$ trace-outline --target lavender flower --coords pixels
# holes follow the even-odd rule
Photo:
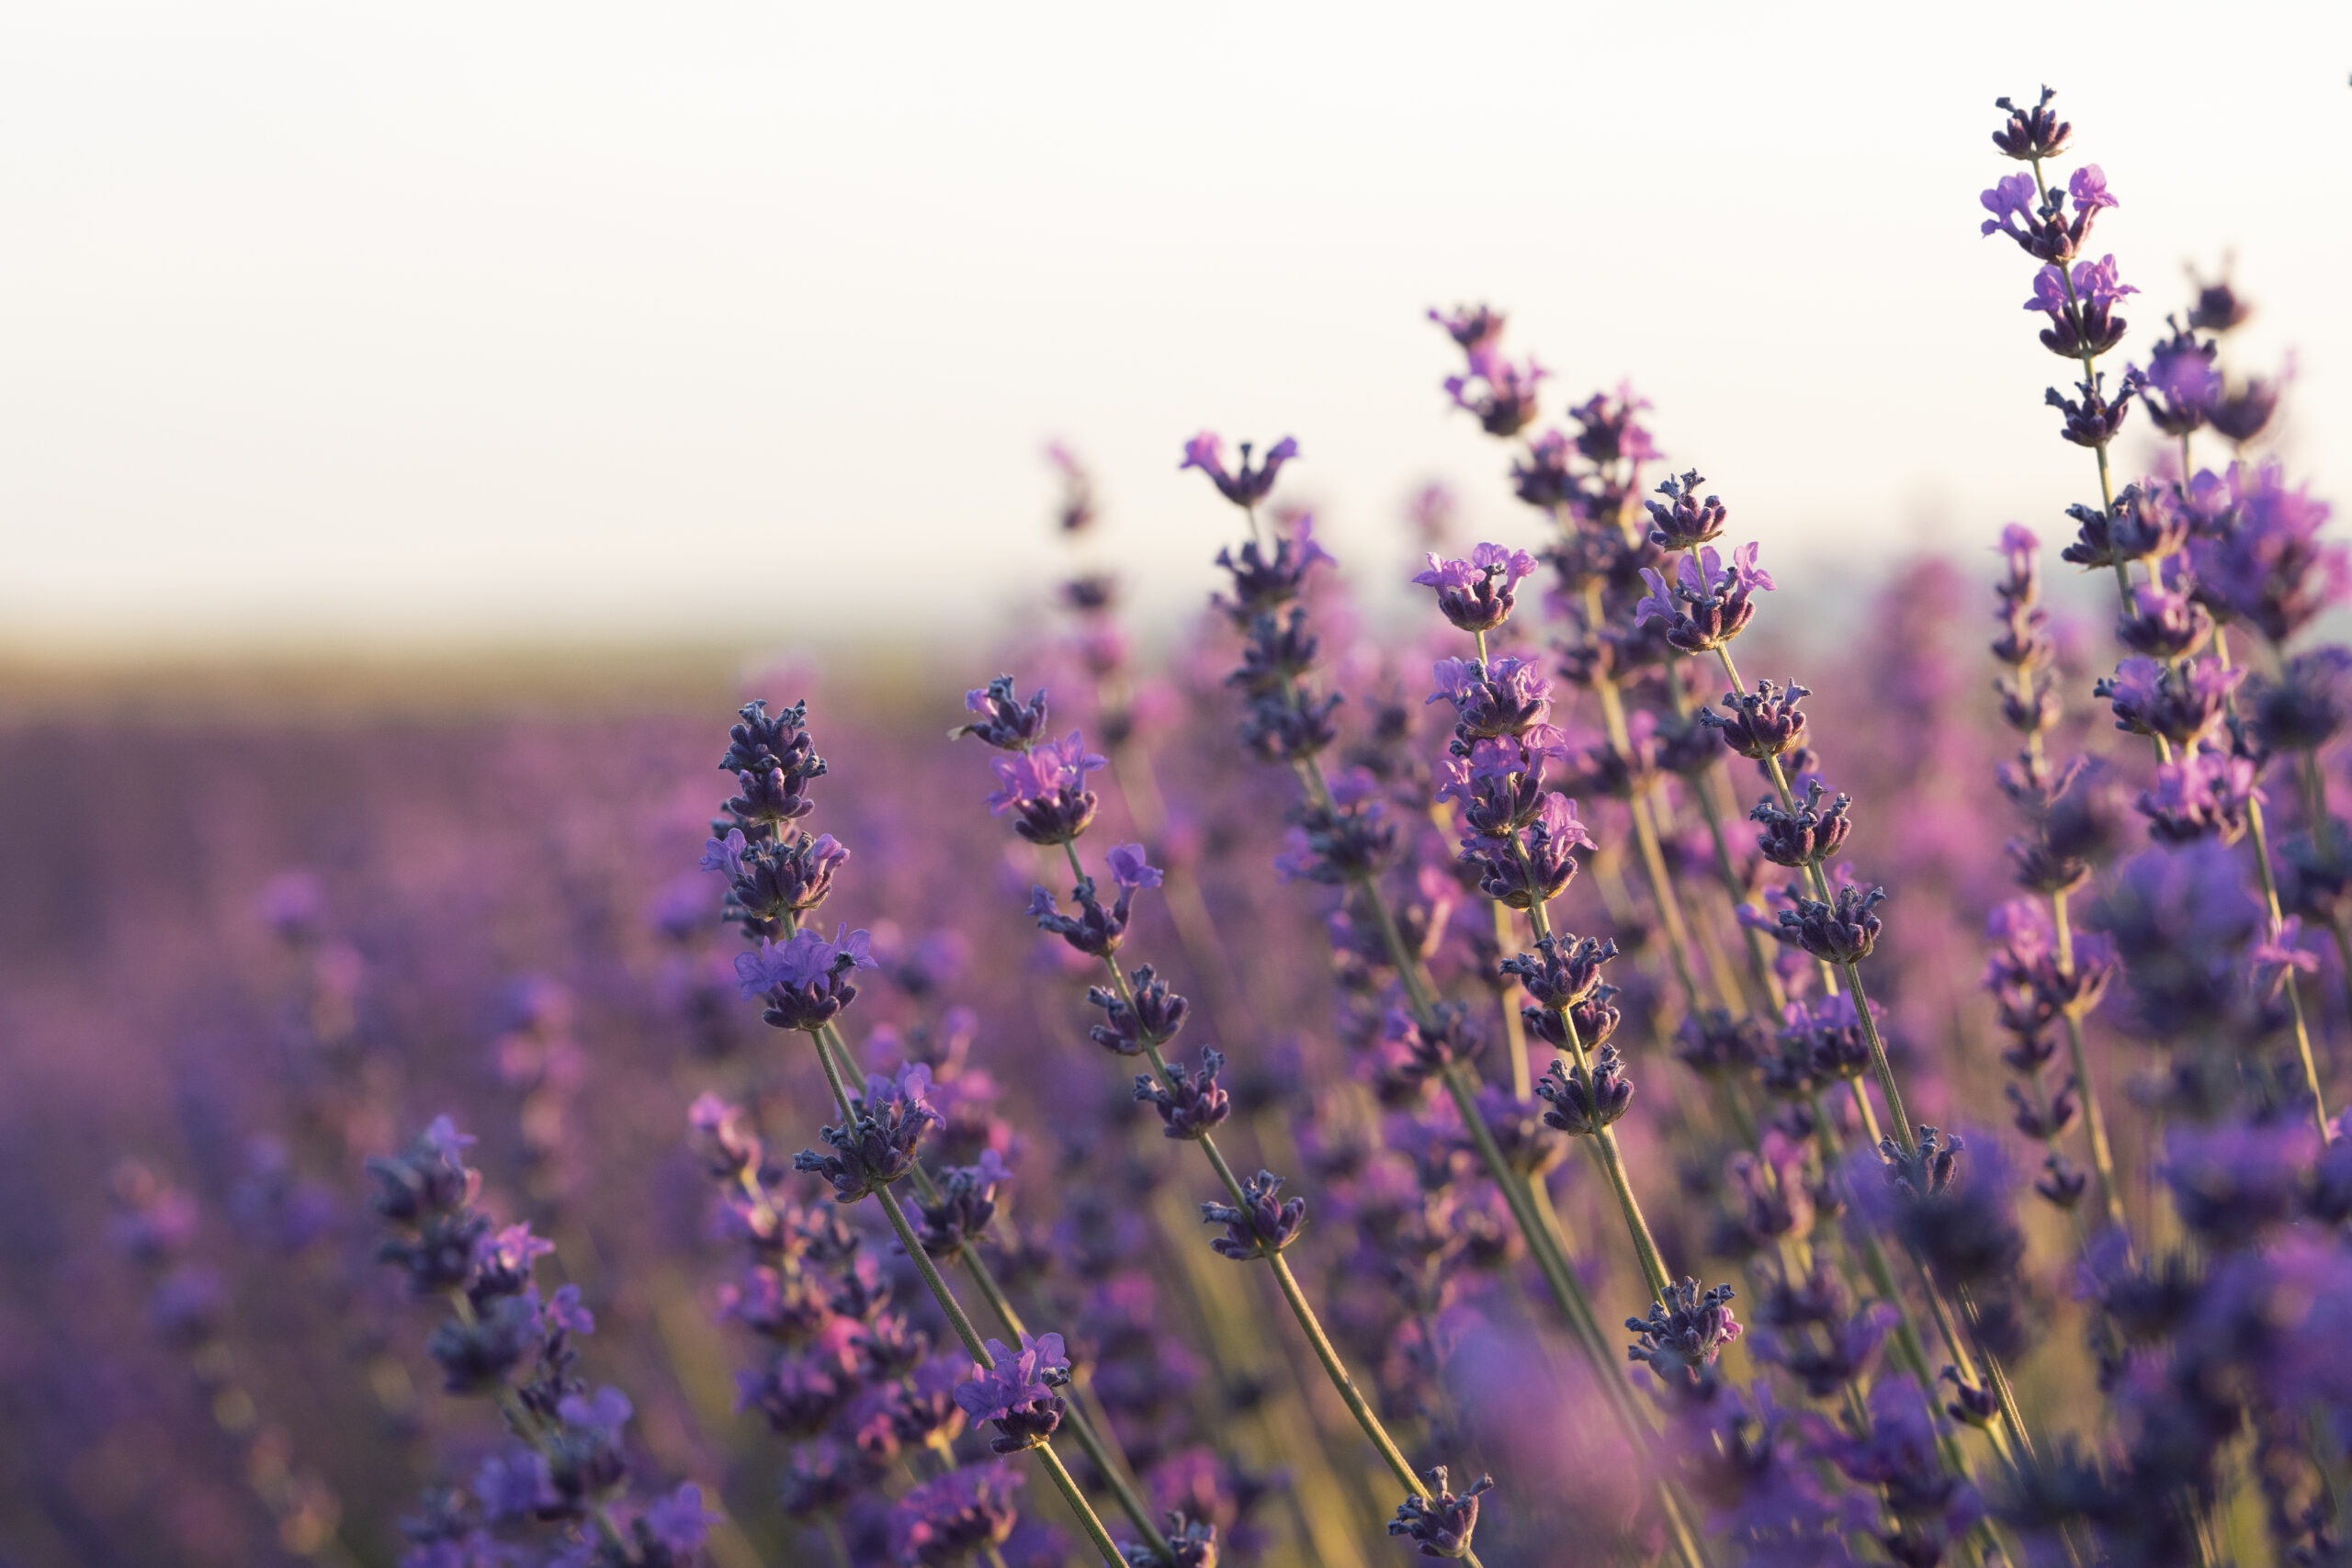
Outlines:
[[[1164,1135],[1172,1139],[1197,1140],[1226,1121],[1230,1111],[1229,1095],[1215,1081],[1226,1060],[1222,1054],[1212,1048],[1203,1051],[1201,1066],[1196,1074],[1188,1076],[1182,1066],[1170,1066],[1164,1084],[1150,1075],[1136,1075],[1134,1099],[1154,1104],[1162,1121]]]
[[[1662,624],[1667,641],[1688,654],[1714,650],[1736,637],[1755,614],[1751,594],[1775,587],[1770,575],[1756,566],[1758,544],[1739,546],[1727,568],[1712,546],[1678,558],[1673,586],[1658,570],[1645,566],[1640,572],[1650,592],[1635,604],[1635,625]]]
[[[1782,688],[1767,680],[1758,680],[1754,694],[1728,693],[1720,701],[1728,716],[1702,710],[1701,720],[1722,736],[1726,745],[1739,755],[1759,762],[1787,754],[1804,745],[1805,717],[1796,705],[1811,692],[1792,682]]]
[[[985,1235],[998,1211],[998,1188],[1011,1181],[1012,1173],[995,1148],[983,1148],[973,1166],[946,1168],[937,1172],[937,1199],[919,1198],[916,1203],[921,1222],[915,1229],[925,1252],[935,1258],[949,1259],[958,1256],[965,1246]]]
[[[991,1338],[986,1346],[992,1366],[974,1365],[970,1378],[956,1386],[954,1398],[973,1423],[994,1423],[1000,1435],[989,1445],[999,1454],[1009,1454],[1042,1445],[1059,1427],[1068,1407],[1057,1390],[1069,1382],[1070,1368],[1062,1336],[1050,1333],[1035,1339],[1023,1333],[1018,1352]]]
[[[1806,798],[1791,811],[1768,797],[1752,809],[1748,818],[1761,826],[1757,847],[1765,859],[1780,866],[1799,867],[1821,863],[1838,852],[1850,832],[1849,796],[1840,792],[1825,810],[1820,802],[1827,791],[1818,777],[1808,781]]]
[[[1611,1045],[1600,1047],[1590,1068],[1555,1059],[1533,1090],[1553,1107],[1544,1114],[1544,1124],[1576,1136],[1594,1136],[1624,1115],[1634,1095],[1634,1085],[1623,1075],[1621,1058]]]
[[[927,1098],[932,1072],[926,1064],[913,1063],[900,1068],[894,1079],[869,1076],[864,1099],[853,1101],[854,1116],[844,1123],[820,1128],[821,1139],[835,1152],[825,1156],[805,1149],[794,1157],[794,1169],[821,1175],[833,1187],[836,1202],[855,1202],[876,1189],[902,1179],[915,1165],[917,1148],[928,1126],[944,1125],[944,1119]]]
[[[1687,1279],[1652,1303],[1646,1317],[1624,1319],[1626,1328],[1639,1337],[1629,1349],[1629,1359],[1646,1366],[1657,1379],[1662,1397],[1703,1400],[1714,1386],[1714,1366],[1723,1348],[1741,1336],[1744,1326],[1736,1321],[1729,1304],[1736,1292],[1729,1285],[1718,1285],[1701,1293],[1696,1279]]]
[[[1256,508],[1271,493],[1282,465],[1298,457],[1296,440],[1286,436],[1266,451],[1262,462],[1252,464],[1252,443],[1241,443],[1238,468],[1228,472],[1224,463],[1222,438],[1205,430],[1187,442],[1180,469],[1199,468],[1228,502],[1246,510]]]
[[[725,803],[724,808],[750,838],[774,837],[785,822],[805,816],[814,807],[807,793],[808,784],[826,773],[826,762],[816,755],[812,739],[805,731],[806,704],[802,703],[770,716],[763,702],[755,700],[740,710],[740,721],[729,729],[729,747],[718,766],[736,775],[741,793]]]
[[[957,1568],[1001,1547],[1011,1537],[1019,1517],[1011,1499],[1023,1481],[1020,1475],[1000,1465],[961,1468],[911,1488],[893,1507],[891,1521],[892,1546],[898,1560],[927,1568]]]
[[[1884,888],[1837,887],[1830,902],[1817,901],[1792,889],[1789,908],[1780,912],[1778,924],[1782,937],[1823,962],[1843,964],[1855,963],[1870,955],[1883,927],[1874,908],[1889,896]]]
[[[985,686],[967,693],[966,708],[978,717],[948,732],[951,739],[972,735],[996,750],[1021,753],[1037,743],[1043,736],[1046,720],[1046,694],[1041,687],[1024,704],[1019,700],[1013,677],[1001,674]]]
[[[2036,104],[2021,109],[2007,97],[1997,98],[1995,104],[2009,117],[2002,128],[1993,133],[1994,144],[2007,155],[2020,162],[2039,162],[2061,152],[2071,139],[2071,125],[2059,120],[2049,106],[2056,94],[2045,85]]]
[[[1428,569],[1413,577],[1413,582],[1434,589],[1441,612],[1456,628],[1469,632],[1487,632],[1502,625],[1514,608],[1516,586],[1537,569],[1533,557],[1490,542],[1477,545],[1468,558],[1442,559],[1433,553],[1427,556]]]
[[[1694,469],[1676,478],[1671,477],[1658,485],[1658,493],[1668,498],[1665,502],[1651,501],[1645,503],[1651,519],[1648,541],[1669,553],[1697,549],[1721,536],[1728,511],[1717,497],[1711,495],[1700,500],[1697,488],[1705,481]]]
[[[2191,751],[2216,734],[2228,709],[2230,698],[2245,676],[2242,670],[2225,670],[2213,658],[2199,657],[2172,667],[2145,657],[2133,657],[2120,663],[2113,676],[2098,682],[2095,694],[2109,701],[2120,730],[2162,738],[2177,749]]]
[[[1000,787],[986,798],[992,815],[1015,812],[1014,831],[1033,844],[1054,845],[1073,841],[1091,822],[1099,805],[1099,796],[1085,785],[1086,774],[1107,766],[1107,759],[1086,751],[1080,732],[1072,731],[1064,740],[1041,742],[1023,752],[989,759]]]
[[[1106,1022],[1091,1026],[1088,1033],[1095,1043],[1121,1055],[1135,1055],[1169,1043],[1179,1032],[1190,1007],[1185,998],[1171,991],[1165,981],[1159,978],[1151,965],[1140,964],[1129,972],[1127,996],[1104,987],[1089,987],[1088,1001],[1104,1010]]]
[[[1430,1489],[1429,1497],[1413,1496],[1399,1505],[1386,1529],[1391,1536],[1412,1540],[1419,1555],[1430,1558],[1462,1558],[1469,1552],[1478,1516],[1480,1496],[1495,1486],[1491,1475],[1483,1475],[1459,1495],[1448,1490],[1448,1467],[1439,1466],[1423,1472]]]
[[[1207,1201],[1201,1205],[1204,1222],[1226,1225],[1226,1235],[1212,1239],[1211,1247],[1227,1258],[1242,1261],[1280,1252],[1291,1245],[1303,1225],[1306,1213],[1305,1199],[1295,1198],[1282,1201],[1277,1195],[1284,1179],[1263,1170],[1244,1184],[1245,1209]]]
[[[830,942],[811,930],[797,931],[783,943],[763,938],[756,950],[736,955],[735,971],[744,998],[764,1000],[763,1021],[781,1029],[813,1032],[833,1020],[859,993],[850,977],[858,971],[877,966],[869,953],[870,934],[840,927]]]

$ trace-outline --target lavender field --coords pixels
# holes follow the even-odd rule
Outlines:
[[[2352,1465],[2352,653],[2338,644],[2352,565],[2328,502],[2277,451],[2293,390],[2239,333],[2255,304],[2217,274],[2185,288],[2100,234],[2131,171],[2087,161],[2048,91],[1991,111],[1981,212],[1953,215],[1951,244],[2001,248],[2016,276],[1981,321],[2049,349],[2046,442],[2072,444],[2073,493],[1864,584],[1807,581],[1749,542],[1741,477],[1678,461],[1637,388],[1578,386],[1483,304],[1430,310],[1454,359],[1446,417],[1480,427],[1507,529],[1485,538],[1433,488],[1379,550],[1335,553],[1293,498],[1318,458],[1316,431],[1166,432],[1217,588],[1169,647],[1143,634],[1084,455],[1057,445],[1053,615],[961,662],[786,647],[760,676],[490,706],[214,711],[136,694],[13,707],[0,754],[0,1564],[498,1565],[1374,1567],[1425,1556],[1507,1564],[2341,1565]]]

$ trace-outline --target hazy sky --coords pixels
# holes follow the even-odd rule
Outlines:
[[[265,4],[84,4],[7,6],[0,40],[0,643],[62,645],[702,633],[780,639],[855,625],[985,626],[1058,561],[1040,445],[1060,434],[1099,467],[1114,546],[1164,604],[1197,602],[1228,518],[1176,457],[1193,429],[1300,439],[1298,487],[1367,569],[1388,567],[1401,499],[1432,476],[1458,482],[1487,532],[1527,536],[1493,447],[1437,389],[1452,354],[1423,309],[1486,298],[1557,374],[1553,402],[1634,376],[1672,457],[1700,466],[1773,560],[1985,541],[2010,516],[2046,525],[2090,486],[2088,458],[2058,442],[2039,394],[2064,368],[2034,342],[2025,258],[1976,232],[1976,193],[2009,168],[1988,146],[1992,97],[2049,82],[2123,203],[2097,236],[2144,289],[2129,349],[2226,250],[2263,311],[2246,348],[2300,366],[2287,451],[2340,494],[2352,398],[2352,6],[1285,6]]]

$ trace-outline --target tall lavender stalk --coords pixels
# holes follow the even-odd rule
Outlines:
[[[2082,1021],[2098,1003],[2115,969],[2111,947],[2096,936],[2078,942],[2072,929],[2070,897],[2090,875],[2089,856],[2103,846],[2100,815],[2081,778],[2086,762],[2053,763],[2045,752],[2042,736],[2057,723],[2062,703],[2055,687],[2037,680],[2054,657],[2040,603],[2039,542],[2030,531],[2011,524],[2001,538],[2006,574],[1997,585],[2002,629],[1991,649],[2007,672],[2001,694],[2003,719],[2024,738],[2020,754],[1999,776],[2004,792],[2027,816],[2031,832],[2010,846],[2020,883],[2047,898],[2048,915],[2006,919],[1987,974],[2000,1005],[2003,1023],[2018,1037],[2004,1061],[2030,1079],[2046,1055],[2041,1032],[2054,1016],[2065,1031],[2073,1092],[2018,1100],[2019,1131],[2045,1139],[2051,1149],[2042,1195],[2070,1210],[2081,1192],[2081,1177],[2068,1168],[2056,1145],[2076,1101],[2082,1108],[2086,1148],[2106,1222],[2120,1228],[2126,1224],[2104,1110],[2090,1074]]]
[[[1483,1483],[1459,1499],[1445,1491],[1442,1466],[1421,1475],[1412,1467],[1353,1379],[1283,1255],[1306,1222],[1306,1200],[1279,1196],[1285,1179],[1265,1170],[1245,1182],[1237,1175],[1213,1134],[1231,1113],[1230,1097],[1216,1081],[1227,1058],[1212,1047],[1191,1073],[1168,1062],[1165,1051],[1183,1024],[1190,1005],[1144,964],[1126,970],[1119,962],[1136,893],[1160,886],[1164,877],[1138,844],[1114,846],[1104,858],[1117,896],[1105,907],[1077,847],[1100,803],[1085,778],[1106,761],[1087,751],[1077,731],[1059,740],[1046,739],[1046,694],[1041,690],[1023,702],[1008,676],[967,696],[974,719],[962,729],[1005,754],[991,760],[1000,787],[988,802],[994,812],[1013,812],[1015,829],[1025,841],[1061,850],[1074,881],[1070,914],[1042,886],[1034,889],[1028,912],[1040,927],[1101,964],[1111,985],[1088,993],[1105,1019],[1090,1030],[1094,1042],[1119,1056],[1142,1055],[1152,1071],[1135,1077],[1134,1099],[1155,1106],[1168,1137],[1197,1145],[1232,1203],[1203,1203],[1203,1219],[1227,1227],[1212,1247],[1228,1259],[1263,1261],[1336,1392],[1382,1461],[1408,1494],[1390,1529],[1476,1563],[1470,1540]]]
[[[1478,1102],[1467,1023],[1459,1010],[1441,1002],[1379,886],[1380,868],[1394,841],[1376,800],[1362,790],[1337,791],[1323,772],[1320,756],[1337,739],[1332,718],[1340,695],[1316,696],[1305,681],[1317,650],[1299,599],[1309,570],[1331,558],[1314,542],[1308,524],[1267,546],[1256,511],[1272,486],[1273,469],[1227,474],[1214,436],[1204,434],[1188,446],[1185,467],[1202,467],[1226,499],[1245,512],[1252,537],[1238,550],[1219,553],[1234,591],[1222,606],[1246,638],[1242,666],[1231,678],[1251,699],[1242,734],[1261,761],[1288,764],[1305,797],[1295,814],[1285,872],[1307,880],[1346,886],[1358,900],[1395,969],[1410,1021],[1410,1047],[1420,1079],[1442,1082],[1600,1382],[1613,1413],[1633,1441],[1645,1444],[1647,1433],[1621,1382],[1623,1365],[1613,1359],[1587,1295],[1569,1265],[1560,1228],[1535,1184],[1509,1159]],[[1660,1497],[1679,1553],[1693,1567],[1704,1560],[1682,1503],[1668,1487]],[[1654,1292],[1664,1292],[1668,1277],[1645,1226],[1635,1227],[1635,1245]],[[1537,371],[1496,371],[1497,384],[1520,388],[1512,396],[1531,396]],[[1623,1205],[1634,1202],[1620,1162],[1615,1190]],[[1285,440],[1274,452],[1295,456],[1295,444]]]
[[[2129,368],[2110,398],[2096,362],[2120,344],[2129,324],[2115,309],[2135,288],[2120,281],[2114,255],[2078,261],[2099,212],[2118,205],[2098,164],[2078,164],[2062,193],[2050,183],[2044,164],[2071,145],[2073,129],[2050,107],[2055,92],[2046,86],[2030,108],[1998,99],[2008,119],[1992,137],[1998,151],[2029,167],[1982,193],[1984,235],[2005,234],[2041,265],[2026,308],[2050,319],[2040,339],[2053,354],[2082,364],[2078,400],[2048,390],[2045,401],[2062,412],[2064,438],[2095,453],[2101,505],[2069,508],[2080,529],[2064,559],[2113,569],[2120,604],[2116,635],[2135,654],[2100,691],[2116,687],[2182,711],[2221,711],[2233,706],[2228,644],[2204,600],[2227,603],[2227,592],[2202,588],[2199,554],[2187,548],[2195,531],[2227,538],[2230,525],[2196,503],[2188,465],[2190,434],[2221,402],[2210,351],[2178,331],[2152,361],[2152,376]],[[2176,739],[2165,725],[2119,706],[2126,726],[2150,737],[2159,760],[2158,783],[2140,802],[2154,832],[2168,843],[2252,829],[2257,876],[2277,945],[2284,930],[2272,852],[2256,781],[2261,762],[2246,753],[2233,727],[2228,744],[2217,742],[2211,724]],[[2136,398],[2153,380],[2152,415],[2181,443],[2181,484],[2115,487],[2109,453]],[[2331,1134],[2296,964],[2280,972],[2306,1090],[2324,1139]],[[2250,431],[2267,421],[2274,392],[2226,415]],[[2147,581],[2135,587],[2129,566],[2142,561]]]
[[[848,852],[829,835],[814,838],[789,826],[812,809],[808,785],[826,770],[804,728],[805,705],[768,715],[761,703],[744,708],[721,767],[735,774],[742,792],[725,803],[732,829],[706,853],[706,864],[728,873],[735,912],[750,933],[791,930],[782,942],[768,933],[736,963],[744,995],[763,1001],[763,1020],[775,1028],[808,1034],[842,1121],[820,1129],[830,1152],[801,1151],[795,1168],[824,1177],[842,1204],[874,1198],[974,1365],[974,1376],[957,1389],[958,1403],[999,1428],[998,1452],[1033,1451],[1108,1568],[1126,1568],[1126,1561],[1051,1444],[1070,1408],[1058,1391],[1069,1382],[1057,1335],[1034,1341],[1024,1335],[1018,1352],[981,1337],[923,1246],[892,1186],[920,1168],[917,1152],[926,1130],[944,1120],[925,1096],[929,1072],[917,1063],[890,1079],[868,1077],[865,1095],[853,1097],[827,1034],[856,995],[855,973],[875,967],[866,932],[841,931],[829,942],[797,921],[822,901]]]

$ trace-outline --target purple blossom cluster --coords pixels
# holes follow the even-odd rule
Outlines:
[[[0,1556],[30,1562],[959,1566],[1469,1563],[2320,1564],[2342,1561],[2352,1450],[2352,1144],[2341,1108],[2352,1041],[2352,653],[2329,642],[2352,580],[2329,510],[2268,442],[2285,380],[2238,368],[2234,286],[2203,282],[2138,358],[2143,307],[2099,225],[2120,197],[2044,94],[2000,105],[1983,231],[2014,243],[2081,491],[2049,502],[2105,611],[2070,613],[2030,527],[1993,528],[1989,594],[1964,563],[1910,561],[1867,598],[1766,570],[1729,484],[1668,467],[1650,404],[1625,385],[1567,405],[1487,307],[1442,311],[1447,407],[1471,417],[1518,512],[1475,541],[1448,497],[1422,495],[1392,561],[1338,561],[1289,496],[1299,444],[1183,443],[1202,502],[1202,613],[1162,658],[1129,638],[1104,496],[1059,444],[1049,527],[1070,558],[985,683],[800,671],[814,700],[740,708],[708,792],[709,715],[188,734],[164,768],[121,769],[121,717],[13,735],[0,1049],[20,1090],[1,1111]],[[205,824],[173,835],[87,835],[77,819],[98,789],[127,819]],[[1384,619],[1368,579],[1414,589],[1412,619]]]

